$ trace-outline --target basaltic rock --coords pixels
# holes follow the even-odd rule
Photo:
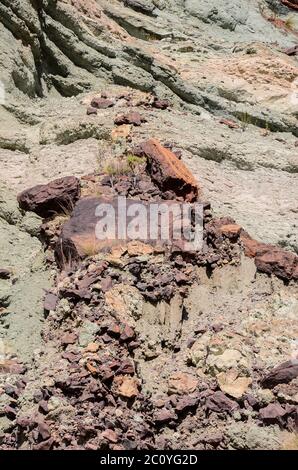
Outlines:
[[[298,280],[298,256],[277,246],[261,243],[251,238],[244,230],[241,235],[241,240],[244,247],[246,256],[253,258],[255,258],[255,263],[258,271],[263,272],[270,275],[273,274],[287,281],[294,280]]]
[[[272,388],[281,383],[288,383],[298,377],[298,360],[292,360],[281,364],[275,368],[267,375],[262,379],[261,385],[266,388]]]
[[[158,140],[154,139],[151,139],[142,143],[135,151],[136,154],[147,158],[147,169],[152,179],[159,187],[163,192],[171,192],[178,197],[182,198],[188,202],[193,202],[198,199],[199,191],[198,185],[192,174],[180,159],[179,160],[175,154],[168,149],[162,146]]]
[[[59,239],[56,246],[56,259],[60,266],[67,260],[68,262],[78,260],[87,256],[93,256],[100,252],[107,252],[117,247],[123,247],[127,250],[132,250],[131,241],[137,241],[142,242],[149,246],[150,253],[150,246],[177,245],[177,241],[174,236],[175,225],[170,222],[169,227],[169,235],[168,239],[161,238],[161,231],[160,227],[163,222],[163,218],[159,217],[159,228],[157,231],[157,238],[152,239],[150,229],[150,212],[148,202],[144,201],[129,199],[124,200],[127,212],[132,211],[140,214],[144,213],[147,218],[147,227],[142,226],[142,232],[136,235],[132,238],[133,234],[126,230],[126,226],[134,220],[134,216],[128,216],[127,219],[118,221],[125,214],[125,209],[119,207],[119,200],[116,198],[90,198],[82,198],[76,205],[70,219],[63,225]],[[100,222],[105,216],[101,211],[106,209],[104,208],[108,206],[111,216],[109,220],[109,232],[99,234],[98,230],[104,224]],[[182,203],[174,201],[161,201],[161,206],[168,205],[170,209],[173,204],[177,210],[178,205],[182,214]],[[187,240],[179,239],[179,249],[182,251],[187,248]],[[124,229],[123,233],[119,233],[118,228]]]
[[[18,195],[18,200],[20,208],[26,211],[34,212],[40,216],[45,218],[50,217],[57,213],[64,213],[64,212],[72,209],[75,203],[80,198],[80,183],[79,179],[73,176],[66,177],[57,179],[47,184],[42,185],[38,185],[24,191]]]

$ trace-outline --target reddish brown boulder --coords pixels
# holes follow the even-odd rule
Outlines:
[[[165,235],[165,227],[163,224],[163,238],[161,238],[161,225],[165,220],[158,216],[156,220],[151,218],[152,212],[147,201],[139,201],[131,199],[126,199],[124,203],[126,207],[120,206],[118,198],[83,198],[76,204],[71,218],[63,225],[59,239],[56,248],[56,260],[60,266],[70,262],[74,262],[87,256],[93,256],[102,251],[110,251],[114,248],[119,247],[123,247],[123,252],[127,251],[131,253],[136,249],[136,244],[132,245],[131,242],[136,240],[150,246],[175,246],[179,243],[180,250],[184,251],[189,251],[192,246],[184,236],[181,231],[174,232],[175,228],[173,221],[169,216],[168,239]],[[128,224],[132,223],[135,217],[126,215],[132,208],[134,214],[136,209],[140,214],[145,213],[145,221],[142,219],[142,232],[133,233],[129,231]],[[107,215],[98,213],[100,207],[102,211],[107,203],[111,219],[109,219],[109,233],[105,233],[99,234],[98,229],[105,223],[98,224]],[[168,204],[170,212],[173,205],[175,210],[180,209],[180,214],[182,214],[183,208],[181,202],[173,201],[161,201],[161,208]],[[154,238],[150,229],[152,220],[158,224]],[[183,217],[183,225],[187,223],[186,215],[184,212]],[[121,234],[118,230],[119,224],[121,228]],[[158,203],[154,206],[158,210]],[[150,247],[147,251],[151,252]]]
[[[101,109],[106,109],[110,108],[114,106],[114,102],[111,100],[104,98],[93,98],[91,102],[91,106],[92,108]]]
[[[251,238],[250,236],[247,232],[243,231],[242,230],[241,237],[241,241],[243,245],[246,257],[255,258],[259,249],[266,246],[266,245],[259,242]]]
[[[270,275],[273,274],[285,280],[298,280],[298,256],[279,247],[274,245],[261,243],[251,238],[244,230],[241,235],[241,240],[244,247],[246,256],[255,258],[255,263],[258,271],[266,273]]]
[[[196,181],[192,174],[188,169],[176,155],[168,149],[162,146],[158,140],[154,139],[151,139],[141,144],[136,151],[136,153],[147,158],[147,169],[153,181],[165,192],[169,191],[189,202],[197,200],[199,192],[198,186]]]
[[[270,244],[266,249],[264,249],[257,253],[255,260],[256,267],[260,272],[264,272],[268,274],[274,274],[279,277],[285,280],[298,279],[297,275],[298,257],[294,253],[288,252],[277,247],[270,248]]]
[[[141,113],[135,112],[131,112],[127,114],[122,114],[117,116],[114,121],[115,124],[119,126],[124,125],[129,125],[138,126],[136,127],[143,125],[141,124],[148,121],[139,114]]]
[[[65,213],[65,211],[70,211],[80,196],[80,182],[78,178],[71,176],[69,177],[60,178],[44,185],[38,185],[24,191],[18,195],[18,200],[20,208],[26,211],[31,211],[45,218],[52,216],[56,213]]]
[[[262,379],[261,385],[265,388],[272,388],[281,383],[288,383],[298,377],[298,360],[292,360],[281,364],[275,368],[266,376]]]

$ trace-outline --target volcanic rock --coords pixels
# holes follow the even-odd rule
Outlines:
[[[297,280],[298,278],[298,256],[294,253],[285,250],[277,246],[261,243],[251,238],[246,232],[241,232],[241,240],[245,250],[245,254],[250,257],[255,258],[255,263],[258,270],[270,275],[273,274],[287,281],[292,279]]]
[[[56,213],[64,213],[73,208],[73,206],[80,196],[80,182],[78,178],[71,176],[69,177],[60,178],[44,185],[38,185],[24,191],[18,195],[18,200],[20,208],[26,211],[32,211],[44,218],[53,216]]]
[[[220,413],[223,412],[227,412],[231,413],[237,409],[238,408],[238,404],[234,401],[228,398],[225,394],[220,391],[217,391],[207,398],[206,403],[206,408],[209,410]]]
[[[298,360],[294,360],[292,361],[288,361],[279,365],[279,366],[273,369],[268,375],[264,377],[261,383],[263,387],[268,388],[272,388],[281,383],[289,383],[298,376]]]
[[[183,163],[177,158],[175,154],[161,145],[160,142],[154,139],[151,139],[141,144],[136,150],[136,153],[147,158],[147,170],[154,182],[158,185],[161,190],[165,192],[169,191],[174,193],[176,196],[181,197],[188,202],[192,202],[198,199],[199,189],[197,183],[191,173]]]

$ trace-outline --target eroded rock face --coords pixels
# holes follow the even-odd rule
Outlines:
[[[70,176],[72,177],[59,178],[45,185],[39,185],[24,191],[18,195],[18,201],[21,209],[34,212],[42,217],[46,218],[55,215],[55,213],[65,213],[68,211],[72,210],[75,203],[79,198],[80,194],[80,183],[78,178]]]
[[[182,198],[188,202],[192,202],[198,199],[199,189],[197,183],[191,173],[184,164],[184,163],[179,160],[175,154],[161,145],[160,142],[155,139],[150,139],[140,145],[138,149],[136,150],[138,155],[145,156],[147,159],[147,169],[152,179],[159,187],[163,191],[173,193],[178,197]]]

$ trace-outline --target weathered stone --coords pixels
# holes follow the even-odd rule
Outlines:
[[[91,106],[87,108],[87,115],[97,115],[98,113],[97,108]]]
[[[157,411],[154,416],[154,420],[156,424],[161,424],[159,425],[165,424],[171,421],[176,419],[176,417],[175,413],[171,410],[164,408],[164,409]]]
[[[44,299],[44,310],[48,312],[53,311],[56,309],[58,302],[59,299],[58,296],[50,292],[47,292]]]
[[[115,386],[115,390],[119,395],[124,397],[127,398],[133,398],[137,396],[138,394],[139,382],[136,378],[124,375],[120,375],[120,376],[115,377],[113,384]]]
[[[114,106],[114,102],[111,100],[103,98],[93,98],[91,102],[91,107],[97,109],[106,109]]]
[[[286,410],[278,403],[274,403],[270,404],[266,407],[261,409],[259,413],[261,419],[265,421],[272,422],[276,421],[277,419],[281,418],[287,414]]]
[[[187,395],[189,396],[185,396],[179,399],[178,400],[176,405],[175,408],[177,412],[183,412],[189,409],[194,408],[199,405],[199,397],[197,396]]]
[[[298,278],[298,256],[294,253],[285,250],[277,246],[261,243],[251,238],[246,232],[241,232],[241,238],[245,251],[246,256],[254,258],[256,266],[259,271],[270,275],[273,274],[283,279],[288,281],[292,279],[297,280]]]
[[[249,368],[248,360],[242,355],[240,351],[232,349],[227,349],[221,354],[209,354],[206,363],[206,367],[208,371],[214,374],[218,372],[224,372],[230,369],[235,369],[245,371]]]
[[[226,225],[222,225],[220,228],[221,233],[228,238],[233,239],[238,238],[239,234],[240,235],[242,228],[240,225],[236,224],[230,224]]]
[[[284,53],[290,56],[293,56],[298,55],[298,45],[291,47],[284,50]]]
[[[177,372],[170,377],[168,383],[168,389],[169,393],[187,394],[191,393],[195,391],[197,387],[199,382],[198,379],[193,376],[192,375],[180,372]]]
[[[264,272],[268,274],[273,274],[285,280],[298,279],[298,273],[297,269],[298,265],[298,256],[293,253],[286,251],[276,247],[277,248],[269,248],[263,251],[258,252],[255,259],[255,263],[257,268],[260,272]]]
[[[127,114],[122,114],[116,117],[114,121],[115,124],[119,126],[126,125],[140,126],[143,124],[142,123],[146,122],[146,119],[142,117],[140,113],[136,112],[131,112]]]
[[[236,410],[237,410],[238,406],[238,404],[234,401],[228,398],[225,394],[220,391],[218,391],[213,394],[207,398],[206,403],[206,408],[209,410],[221,413],[222,412],[227,412],[231,413]]]
[[[252,382],[251,378],[238,376],[238,372],[235,370],[231,370],[229,371],[220,373],[216,376],[220,389],[225,393],[234,398],[238,399],[242,397],[247,391],[249,386]]]
[[[53,216],[57,213],[64,213],[71,210],[78,199],[80,195],[80,183],[78,178],[72,176],[68,177],[60,178],[44,185],[39,185],[31,188],[18,195],[18,201],[21,209],[34,212],[44,218]]]
[[[280,365],[271,371],[268,375],[264,377],[261,383],[263,387],[268,388],[272,388],[281,383],[289,383],[294,379],[298,377],[298,363],[297,359],[292,361],[288,361]]]
[[[163,110],[167,109],[170,105],[169,101],[167,100],[162,100],[157,98],[153,100],[152,107]]]
[[[198,197],[199,191],[197,183],[191,173],[183,163],[177,158],[175,154],[161,145],[160,142],[154,139],[150,139],[140,145],[136,151],[138,154],[147,158],[147,169],[153,181],[165,192],[170,191],[176,194],[176,196],[184,198],[186,201],[191,202],[195,201]]]
[[[136,234],[137,240],[131,239],[126,231],[127,227],[127,223],[131,221],[131,218],[126,216],[123,209],[119,208],[119,201],[117,198],[113,199],[97,198],[84,198],[77,203],[70,219],[63,226],[61,232],[60,237],[56,246],[56,259],[61,266],[67,262],[72,262],[88,256],[94,256],[100,252],[109,251],[117,248],[122,249],[120,257],[114,261],[121,265],[121,255],[128,249],[132,254],[134,250],[142,249],[150,254],[150,246],[158,246],[176,244],[179,242],[179,250],[188,249],[189,245],[188,240],[182,238],[180,233],[181,240],[175,240],[175,224],[170,221],[169,226],[169,240],[161,239],[161,229],[157,230],[157,239],[150,239],[150,216],[149,203],[145,201],[138,201],[131,199],[126,199],[125,204],[128,211],[131,206],[134,206],[134,210],[138,208],[141,214],[146,214],[146,220],[147,224],[142,224],[142,232]],[[106,234],[102,232],[98,235],[97,227],[103,216],[96,215],[98,206],[106,207],[107,203],[113,217],[109,221],[109,230]],[[125,216],[122,225],[123,235],[118,233],[119,217]],[[172,205],[181,204],[181,202],[169,201],[163,201],[160,203],[168,205],[170,210]],[[162,223],[162,218],[159,217],[158,224]],[[184,227],[187,221],[184,215]],[[182,214],[182,206],[179,206]],[[144,244],[149,245],[145,248]],[[112,261],[111,257],[108,261]]]

